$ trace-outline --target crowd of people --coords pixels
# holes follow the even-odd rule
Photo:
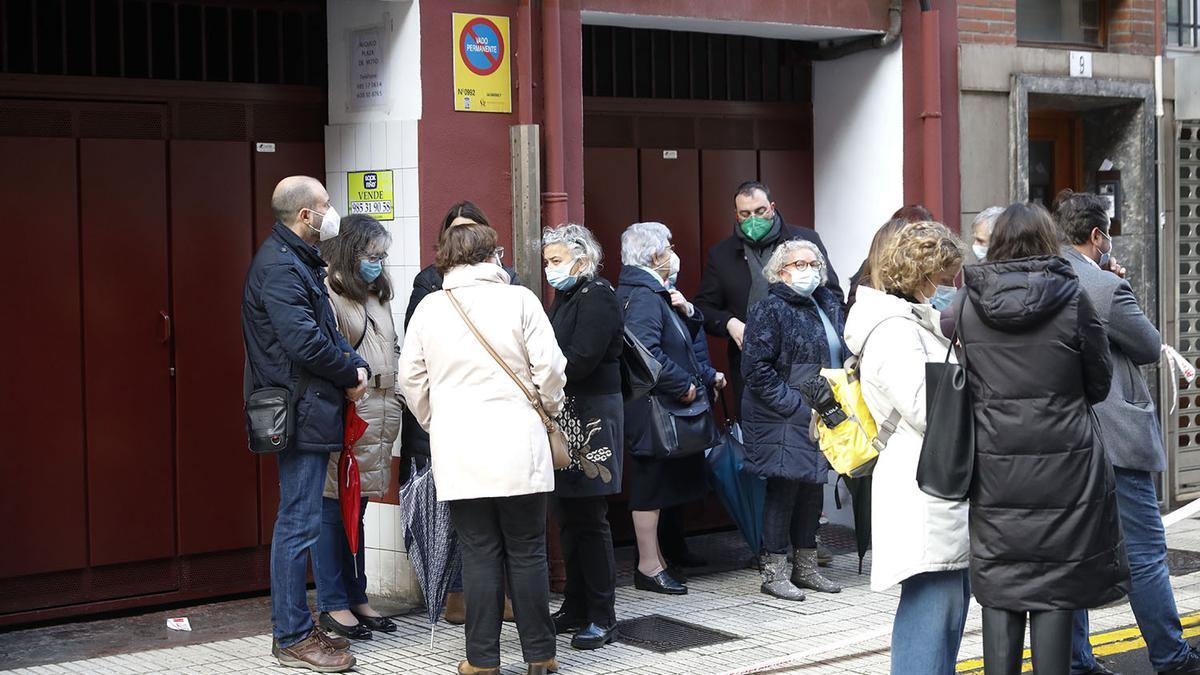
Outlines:
[[[1091,653],[1086,612],[1128,595],[1156,671],[1176,675],[1200,673],[1200,655],[1184,641],[1165,563],[1166,546],[1152,476],[1166,466],[1158,422],[1140,366],[1157,361],[1161,336],[1141,310],[1115,258],[1105,203],[1095,195],[1063,191],[1051,209],[1023,203],[985,209],[971,226],[969,247],[921,206],[905,206],[878,230],[845,295],[817,232],[785,222],[766,185],[750,180],[734,190],[732,233],[709,251],[697,295],[689,300],[674,284],[682,264],[667,223],[630,223],[621,238],[616,288],[601,275],[607,256],[588,227],[569,223],[543,232],[544,280],[555,292],[548,310],[515,276],[484,213],[468,201],[451,206],[439,231],[435,263],[416,276],[401,341],[392,319],[393,286],[384,265],[390,240],[386,229],[367,216],[338,217],[323,186],[313,178],[291,177],[278,184],[270,204],[278,221],[252,263],[244,293],[243,322],[250,385],[293,391],[295,424],[279,460],[281,501],[271,546],[273,653],[281,664],[334,673],[354,667],[349,641],[397,629],[367,599],[361,522],[357,553],[349,549],[337,500],[336,473],[345,401],[354,401],[369,430],[352,448],[361,470],[363,505],[390,485],[392,445],[399,441],[404,467],[430,465],[439,500],[447,503],[462,556],[462,579],[452,581],[445,618],[466,625],[466,654],[458,673],[498,674],[500,622],[515,620],[528,673],[557,672],[556,634],[571,633],[575,649],[600,649],[617,638],[613,541],[608,519],[609,495],[627,494],[636,537],[635,589],[671,595],[688,593],[686,570],[697,562],[684,543],[680,508],[705,496],[704,438],[711,438],[712,403],[728,383],[739,405],[747,472],[766,480],[759,592],[788,602],[843,589],[820,570],[830,560],[817,534],[830,466],[810,430],[814,415],[800,390],[814,375],[855,358],[864,401],[874,419],[893,423],[872,473],[872,591],[901,587],[892,636],[893,674],[953,674],[972,595],[983,605],[985,663],[988,675],[1020,673],[1026,624],[1030,626],[1034,672],[1050,675],[1110,674]],[[942,499],[921,490],[917,478],[924,439],[944,423],[927,405],[927,365],[946,362],[963,366],[974,424],[974,468],[967,500]],[[647,397],[629,397],[622,359],[634,339],[661,368]],[[546,547],[548,513],[559,529],[567,581],[562,605],[551,609]],[[727,339],[730,373],[717,372],[708,354],[707,335]],[[311,553],[320,614],[315,623],[305,600],[306,563]],[[565,461],[552,448],[558,430],[567,437]]]

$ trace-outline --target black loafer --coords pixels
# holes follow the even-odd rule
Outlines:
[[[397,631],[397,626],[390,618],[384,617],[376,617],[366,616],[354,613],[360,624],[370,630],[389,633]]]
[[[372,634],[371,630],[361,623],[351,626],[343,625],[326,612],[321,612],[318,618],[319,625],[326,630],[353,640],[367,640],[372,639]]]
[[[679,567],[670,564],[666,569],[667,574],[679,583],[685,585],[688,581],[688,575]]]
[[[664,570],[651,577],[635,569],[634,581],[635,589],[670,595],[687,595],[688,589],[673,578]]]
[[[575,616],[564,609],[560,609],[551,615],[556,634],[561,634],[573,632],[585,626],[586,620],[582,617]]]
[[[1193,646],[1189,651],[1187,656],[1183,662],[1176,665],[1166,671],[1161,672],[1160,675],[1193,675],[1200,674],[1200,654]]]
[[[590,623],[575,634],[571,641],[571,647],[580,650],[592,650],[601,648],[614,641],[618,637],[617,626],[607,627],[601,626],[595,623]]]

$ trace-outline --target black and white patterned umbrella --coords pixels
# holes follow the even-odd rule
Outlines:
[[[437,500],[433,476],[430,467],[426,467],[413,473],[413,477],[400,489],[402,517],[405,529],[405,546],[423,594],[432,631],[442,611],[450,583],[461,571],[461,555],[458,548],[456,534],[451,522],[448,504]]]

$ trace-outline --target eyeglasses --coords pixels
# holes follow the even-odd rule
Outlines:
[[[383,263],[389,258],[387,253],[382,254],[372,255],[363,256],[365,260],[370,263]]]
[[[823,270],[823,264],[818,261],[807,262],[805,261],[794,261],[794,262],[783,265],[782,270],[794,269],[798,271],[803,271],[807,269],[812,269],[818,271]]]
[[[505,247],[497,247],[493,252],[494,257],[500,260],[503,260],[505,255]]]

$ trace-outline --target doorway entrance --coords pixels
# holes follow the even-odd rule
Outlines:
[[[1063,189],[1081,190],[1082,160],[1082,136],[1083,128],[1079,114],[1073,111],[1030,111],[1028,141],[1029,163],[1028,182],[1029,200],[1038,202],[1050,209],[1055,196]]]
[[[0,625],[260,589],[268,586],[267,561],[278,492],[274,458],[262,461],[247,452],[241,412],[242,360],[240,309],[243,283],[253,252],[274,222],[267,204],[274,184],[285,175],[323,172],[322,126],[305,126],[304,108],[322,97],[306,90],[291,105],[170,100],[148,103],[0,98],[0,199],[12,209],[10,277],[22,282],[11,314],[22,328],[5,332],[5,352],[16,355],[0,387],[0,400],[19,417],[0,484],[0,511],[8,514],[15,550],[0,560]],[[250,137],[269,128],[274,152],[258,152]],[[139,98],[154,100],[154,84],[138,83]]]

